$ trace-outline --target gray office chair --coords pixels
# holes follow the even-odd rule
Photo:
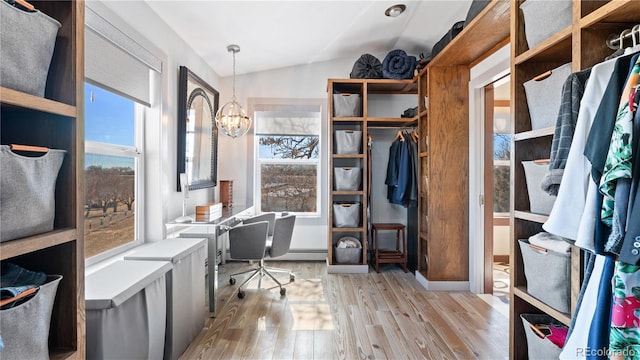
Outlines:
[[[270,243],[267,244],[267,258],[276,258],[287,254],[289,251],[292,238],[293,230],[295,223],[295,215],[283,215],[283,216],[275,220],[274,233]],[[287,269],[265,266],[265,272],[271,272],[288,273],[290,277],[290,282],[295,281],[295,276],[291,270]],[[280,282],[276,281],[281,286],[282,286]]]
[[[273,236],[274,230],[275,225],[276,213],[272,212],[267,212],[269,213],[263,213],[259,215],[256,215],[250,218],[243,220],[243,224],[248,224],[263,221],[268,221],[269,223],[269,227],[268,236]]]
[[[245,294],[242,287],[257,276],[260,275],[258,288],[260,288],[262,276],[267,275],[279,286],[282,297],[286,294],[286,290],[281,282],[276,279],[271,272],[285,272],[290,274],[290,282],[295,281],[295,276],[290,270],[277,268],[267,267],[263,264],[266,257],[272,258],[281,256],[285,254],[289,251],[295,220],[295,215],[290,215],[275,219],[274,234],[269,244],[265,241],[265,247],[260,246],[264,234],[261,233],[262,229],[251,232],[248,230],[240,232],[234,230],[253,226],[257,224],[269,223],[265,221],[255,223],[245,224],[232,228],[229,233],[230,255],[232,259],[245,260],[260,260],[259,267],[231,275],[229,281],[232,286],[236,283],[235,277],[245,273],[252,272],[251,276],[242,283],[238,290],[238,298],[244,298]],[[262,256],[258,256],[257,251],[251,252],[251,256],[247,256],[249,246],[256,246],[256,243],[258,248],[263,250]],[[260,241],[248,240],[244,236],[255,236],[259,237]]]
[[[262,266],[266,251],[269,225],[268,220],[254,223],[238,225],[230,229],[228,233],[229,237],[229,249],[231,258],[237,260],[244,260],[248,261],[255,260],[260,260],[261,267],[231,275],[230,280],[231,285],[235,285],[235,276],[249,272],[253,272],[250,277],[245,280],[238,288],[238,298],[244,298],[245,294],[241,288],[258,275],[262,276]]]

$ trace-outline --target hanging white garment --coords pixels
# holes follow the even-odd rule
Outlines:
[[[574,315],[576,318],[573,329],[569,337],[567,338],[559,359],[564,360],[579,359],[586,358],[586,350],[588,347],[588,339],[591,322],[596,311],[599,285],[604,268],[605,256],[599,255],[594,255],[596,257],[592,273],[590,277],[578,312]]]
[[[615,58],[594,66],[587,82],[581,102],[575,130],[557,197],[552,210],[547,220],[543,225],[543,229],[548,232],[572,240],[577,240],[581,222],[585,209],[585,201],[587,197],[591,170],[591,165],[584,155],[584,151],[589,132],[615,66]]]

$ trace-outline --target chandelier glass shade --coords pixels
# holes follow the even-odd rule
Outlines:
[[[217,112],[215,117],[216,125],[219,130],[223,134],[232,138],[236,138],[241,136],[248,132],[249,128],[251,127],[252,121],[240,104],[236,101],[235,90],[235,54],[240,51],[240,47],[237,45],[229,45],[227,48],[228,51],[233,53],[233,96],[231,101],[224,104]]]

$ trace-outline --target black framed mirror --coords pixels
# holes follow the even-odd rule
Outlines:
[[[186,172],[189,190],[213,187],[217,185],[217,160],[218,132],[215,123],[215,115],[218,109],[219,101],[219,92],[184,66],[180,66],[179,76],[178,105],[177,173],[176,175],[178,191],[181,191],[180,174]]]

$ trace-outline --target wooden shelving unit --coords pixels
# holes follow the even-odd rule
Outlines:
[[[546,314],[567,325],[571,323],[571,314],[561,313],[527,293],[522,258],[517,241],[540,232],[547,217],[529,212],[529,203],[521,161],[549,157],[554,128],[532,130],[524,90],[522,84],[542,72],[568,62],[572,62],[572,71],[576,72],[601,62],[613,52],[605,44],[605,40],[612,34],[618,34],[623,30],[640,23],[640,2],[631,0],[607,1],[573,0],[573,24],[558,32],[532,49],[527,48],[524,29],[524,18],[518,6],[524,1],[518,0],[511,9],[512,93],[512,111],[514,115],[515,127],[514,144],[512,158],[512,197],[514,206],[510,264],[511,268],[510,327],[510,359],[527,359],[526,338],[520,317],[521,313],[537,313]],[[574,247],[571,256],[571,313],[575,310],[577,298],[581,284],[582,274],[580,250]]]
[[[469,281],[469,204],[469,181],[468,177],[469,161],[469,90],[470,68],[509,42],[510,24],[510,2],[495,0],[490,3],[466,26],[464,30],[445,47],[419,74],[419,99],[423,99],[428,92],[428,104],[423,101],[419,102],[419,120],[420,137],[419,148],[420,158],[419,239],[418,260],[419,278],[427,288],[438,282],[446,283],[445,287],[456,283],[463,284]]]
[[[0,261],[12,262],[28,269],[63,276],[58,288],[53,308],[48,341],[51,359],[85,359],[84,257],[83,220],[84,129],[83,110],[84,58],[84,0],[70,1],[30,1],[38,9],[63,24],[58,33],[44,98],[38,97],[0,86],[0,143],[5,144],[18,143],[66,150],[65,158],[57,179],[55,200],[56,204],[54,231],[0,243]],[[27,321],[18,326],[30,326]]]
[[[414,125],[418,122],[418,116],[411,118],[380,117],[370,116],[368,109],[369,95],[384,95],[399,94],[403,95],[418,94],[418,77],[408,80],[378,79],[329,79],[327,89],[329,101],[330,127],[330,161],[329,232],[327,265],[329,272],[360,273],[368,273],[368,241],[367,196],[369,188],[367,183],[368,165],[367,140],[369,127],[400,127]],[[360,226],[354,228],[334,227],[333,220],[333,203],[343,201],[355,201],[361,204],[361,219]],[[333,189],[334,180],[333,167],[345,166],[358,167],[362,169],[362,185],[361,190],[353,191],[338,191]],[[334,251],[335,244],[343,236],[352,236],[358,238],[362,244],[362,255],[359,263],[353,264],[340,264],[336,262]],[[333,97],[334,91],[359,94],[361,98],[362,117],[333,117],[334,112]],[[355,130],[362,131],[362,148],[359,154],[336,154],[334,150],[334,134],[336,130]]]

